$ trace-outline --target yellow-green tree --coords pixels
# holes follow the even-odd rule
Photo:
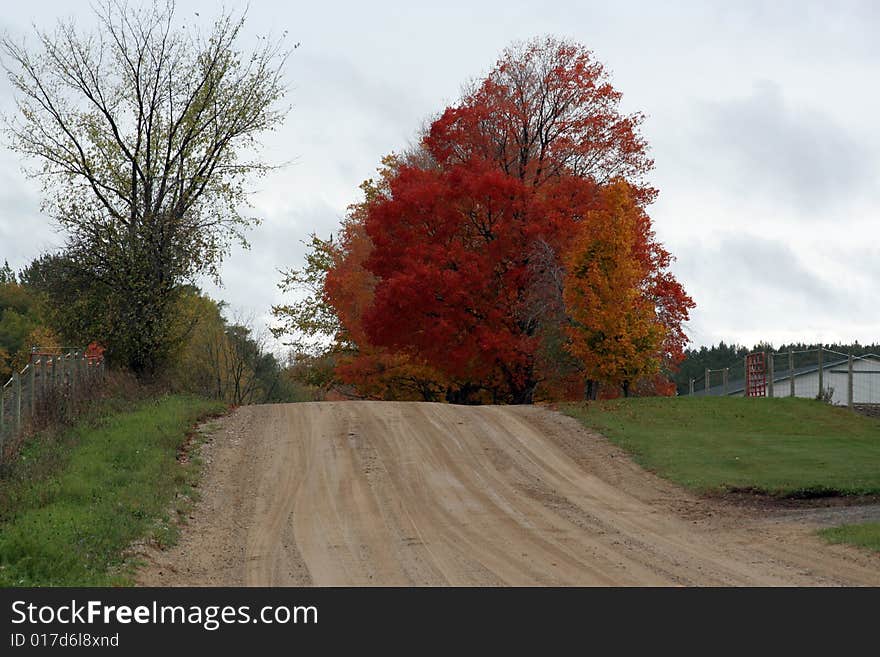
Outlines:
[[[290,401],[297,398],[274,355],[267,350],[259,337],[245,323],[228,322],[222,313],[222,305],[192,287],[182,293],[175,315],[180,326],[176,329],[186,336],[173,358],[172,379],[176,387],[219,399],[235,405],[276,401]]]
[[[94,312],[83,316],[98,326],[109,358],[144,376],[155,376],[169,359],[177,337],[170,329],[180,287],[204,274],[219,278],[219,265],[232,243],[244,242],[244,231],[257,220],[245,214],[247,182],[271,168],[253,154],[259,136],[281,124],[287,109],[279,104],[285,92],[282,69],[288,53],[281,40],[262,38],[250,53],[242,49],[244,18],[224,12],[205,30],[179,23],[172,0],[138,3],[112,2],[94,4],[96,33],[85,33],[69,19],[48,30],[35,27],[34,49],[8,36],[0,38],[4,62],[19,111],[6,123],[10,147],[35,165],[27,170],[43,184],[43,209],[67,234],[67,276],[87,282],[89,295],[102,300]]]

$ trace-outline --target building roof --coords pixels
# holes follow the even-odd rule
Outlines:
[[[728,381],[727,392],[728,396],[745,392],[745,382],[743,377],[737,379]],[[695,390],[694,396],[723,396],[724,385],[720,384],[707,389]],[[793,369],[793,375],[796,377],[815,372],[819,370],[818,363]],[[774,371],[773,381],[774,385],[778,383],[783,383],[790,378],[790,370]],[[823,362],[822,369],[825,370],[842,365],[848,364],[848,358],[843,358],[832,361]],[[880,357],[876,354],[871,353],[853,357],[854,361],[866,359],[872,359],[880,361]]]

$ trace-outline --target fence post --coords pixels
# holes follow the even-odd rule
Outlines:
[[[704,396],[709,396],[710,378],[710,369],[706,368],[705,373],[704,392]]]
[[[13,375],[13,389],[15,397],[13,406],[14,426],[14,433],[16,434],[20,431],[21,423],[21,401],[22,391],[21,376],[16,370]]]
[[[725,367],[722,372],[722,376],[723,380],[722,384],[723,386],[723,395],[726,397],[728,393],[729,368]]]
[[[819,390],[818,395],[818,399],[822,400],[824,396],[823,373],[823,347],[821,344],[818,351],[818,384]]]
[[[775,376],[774,363],[774,355],[772,351],[768,353],[769,357],[767,364],[767,372],[768,394],[769,398],[774,398],[774,380]]]
[[[6,423],[5,412],[5,389],[4,384],[0,380],[0,463],[3,463],[5,437],[6,433],[5,428]]]
[[[788,356],[789,374],[790,393],[789,397],[795,397],[795,387],[794,364],[794,360],[793,349],[789,348]]]
[[[46,375],[47,365],[45,356],[41,355],[39,358],[39,377],[40,401],[45,400],[46,394]]]
[[[35,410],[36,374],[36,369],[33,360],[27,365],[28,381],[27,387],[29,395],[27,408],[30,418],[33,419]]]
[[[689,396],[694,396],[694,378],[690,378],[689,383]]]
[[[70,396],[72,404],[76,398],[76,394],[78,382],[77,360],[78,356],[78,352],[74,351],[71,356],[70,371],[71,389]]]
[[[52,389],[52,382],[50,376],[50,362],[51,358],[48,356],[43,356],[42,363],[41,376],[43,380],[42,391],[42,396],[44,401],[47,401],[51,395]]]
[[[59,359],[58,367],[59,366],[58,378],[59,380],[59,393],[66,398],[68,389],[66,357],[63,353]]]
[[[743,396],[748,398],[749,394],[749,383],[750,379],[749,374],[749,366],[748,355],[746,355],[743,360],[744,366],[744,389]]]
[[[847,404],[850,409],[853,409],[854,404],[853,393],[853,357],[851,353],[848,357],[847,401]]]

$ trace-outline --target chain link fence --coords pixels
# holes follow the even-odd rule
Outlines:
[[[11,378],[0,389],[0,464],[4,461],[12,447],[26,430],[51,419],[68,417],[78,403],[92,397],[97,387],[104,382],[106,374],[103,356],[88,355],[82,350],[72,350],[65,353],[41,353],[35,347],[31,354],[30,361],[22,370],[14,372]]]
[[[765,385],[764,397],[796,397],[820,399],[835,405],[846,406],[880,414],[880,355],[874,354],[852,355],[824,348],[810,349],[763,353]],[[689,379],[689,396],[745,396],[747,387],[747,364],[744,360],[719,369],[706,369],[703,377]]]

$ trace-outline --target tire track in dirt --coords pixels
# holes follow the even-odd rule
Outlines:
[[[540,407],[472,407],[406,402],[325,402],[244,407],[227,419],[206,450],[207,468],[201,501],[179,544],[167,552],[150,551],[138,582],[154,585],[745,585],[880,585],[880,557],[845,546],[829,546],[816,537],[809,514],[766,513],[697,497],[641,469],[605,438],[585,430],[577,421]]]

